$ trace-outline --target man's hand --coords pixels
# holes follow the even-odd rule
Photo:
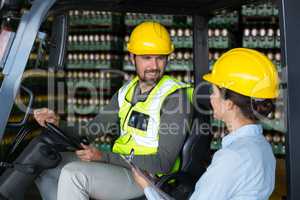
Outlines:
[[[83,161],[96,161],[101,159],[102,158],[102,154],[99,150],[94,147],[87,145],[81,144],[81,145],[83,148],[83,150],[78,150],[76,151],[76,155]]]
[[[40,109],[36,109],[33,111],[35,120],[39,123],[38,124],[44,127],[46,126],[45,123],[47,122],[52,123],[57,126],[59,125],[59,117],[51,110],[47,108],[44,108]]]

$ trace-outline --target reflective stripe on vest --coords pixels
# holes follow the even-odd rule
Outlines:
[[[130,154],[131,149],[134,149],[135,155],[148,155],[157,153],[159,137],[160,116],[161,108],[166,97],[168,96],[177,90],[183,88],[189,88],[190,86],[166,75],[161,78],[158,84],[154,87],[144,102],[138,102],[134,105],[130,104],[134,93],[134,90],[138,82],[138,78],[137,77],[125,85],[119,90],[118,94],[119,114],[121,131],[121,135],[115,142],[113,148],[113,152],[125,155]]]

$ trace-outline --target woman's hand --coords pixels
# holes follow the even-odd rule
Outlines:
[[[141,172],[136,169],[132,167],[132,169],[131,167],[132,171],[133,177],[136,183],[143,189],[145,189],[145,188],[150,186],[150,184],[146,178],[144,178],[144,176]]]
[[[102,154],[99,150],[92,146],[81,144],[81,145],[83,148],[83,150],[78,150],[75,152],[76,154],[80,159],[80,160],[85,161],[96,161],[101,159],[102,158]]]

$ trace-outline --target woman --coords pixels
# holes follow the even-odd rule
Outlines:
[[[237,200],[267,200],[271,194],[274,188],[275,178],[275,170],[276,162],[270,145],[264,138],[261,125],[257,124],[257,120],[267,115],[273,108],[272,100],[278,96],[278,75],[275,67],[267,57],[257,51],[243,48],[237,48],[227,52],[220,57],[215,64],[211,73],[204,75],[204,79],[212,84],[213,90],[210,99],[214,114],[214,118],[224,121],[229,132],[222,140],[222,148],[215,153],[210,165],[197,183],[190,200],[227,200],[232,199]],[[156,200],[161,199],[159,195],[141,175],[137,171],[133,169],[133,174],[136,181],[143,189],[148,200]]]

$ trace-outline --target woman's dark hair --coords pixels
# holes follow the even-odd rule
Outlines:
[[[235,105],[239,107],[242,113],[245,117],[250,119],[253,120],[258,120],[259,117],[267,117],[269,113],[273,112],[275,109],[274,100],[272,99],[257,99],[242,95],[235,92],[231,90],[224,88],[219,88],[222,95],[224,99],[228,99],[232,101]]]

